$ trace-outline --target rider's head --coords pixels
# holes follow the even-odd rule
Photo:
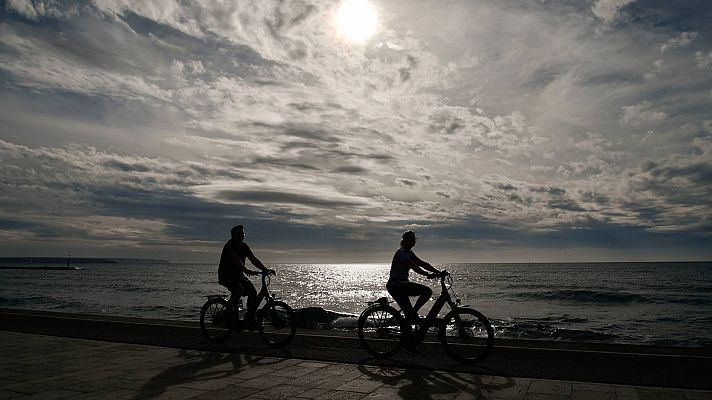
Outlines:
[[[236,225],[238,226],[234,226],[231,230],[231,236],[233,240],[242,241],[244,240],[245,232],[244,234],[244,229],[243,225]]]
[[[408,249],[414,247],[417,239],[414,232],[412,231],[407,231],[402,235],[401,246],[402,246]]]

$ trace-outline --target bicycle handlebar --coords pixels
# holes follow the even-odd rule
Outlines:
[[[438,278],[442,280],[446,277],[450,275],[448,271],[444,270],[443,270],[438,273],[434,273],[430,275],[432,276],[427,277],[430,279],[434,279]]]
[[[270,269],[265,269],[267,270],[254,271],[250,271],[250,273],[248,275],[256,276],[257,275],[263,276],[276,275],[276,273],[275,271]]]

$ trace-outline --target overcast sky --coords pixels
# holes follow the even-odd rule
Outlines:
[[[404,229],[415,230],[419,238],[416,253],[431,262],[670,260],[712,260],[712,3],[708,0],[501,0],[435,1],[370,0],[378,18],[376,32],[361,43],[344,37],[336,20],[341,1],[125,0],[62,1],[4,0],[0,6],[0,256],[77,256],[150,257],[181,261],[215,262],[233,224],[245,224],[248,243],[263,262],[389,262]]]

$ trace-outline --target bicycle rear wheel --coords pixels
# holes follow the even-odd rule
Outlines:
[[[201,307],[200,319],[201,333],[209,340],[215,342],[223,342],[230,336],[231,330],[229,327],[228,304],[227,300],[220,298],[211,298]]]
[[[459,362],[466,363],[475,363],[482,360],[488,356],[492,349],[494,344],[494,331],[488,319],[481,313],[473,309],[461,308],[453,310],[447,314],[440,329],[440,341],[445,351],[450,357]]]
[[[286,346],[294,338],[296,331],[296,323],[294,313],[291,307],[282,301],[271,301],[264,306],[258,313],[258,324],[259,334],[262,340],[268,345],[272,347],[278,348]]]
[[[367,308],[360,316],[358,322],[358,334],[359,340],[362,346],[367,352],[376,357],[385,358],[393,356],[400,350],[401,344],[401,326],[402,322],[400,314],[395,308],[385,305],[375,305]]]

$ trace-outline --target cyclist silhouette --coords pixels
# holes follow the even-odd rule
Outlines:
[[[407,231],[402,235],[401,246],[396,252],[393,258],[388,282],[386,286],[387,290],[400,307],[404,314],[407,321],[417,323],[419,318],[418,311],[430,298],[432,294],[432,290],[428,287],[408,280],[408,274],[411,269],[420,274],[430,278],[441,274],[441,272],[428,263],[418,258],[412,250],[416,243],[417,239],[413,231]],[[410,296],[418,296],[415,305],[411,305]],[[431,272],[429,275],[424,269]]]
[[[254,329],[255,325],[255,313],[258,305],[256,301],[257,295],[256,289],[246,275],[258,275],[260,272],[248,270],[245,264],[245,260],[249,259],[253,265],[263,271],[271,271],[264,266],[260,260],[255,257],[250,248],[244,241],[245,234],[243,225],[237,225],[231,229],[231,239],[224,245],[221,256],[218,271],[218,280],[220,284],[228,288],[231,292],[231,296],[228,302],[232,304],[241,296],[247,296],[247,312],[244,319],[247,329]]]

